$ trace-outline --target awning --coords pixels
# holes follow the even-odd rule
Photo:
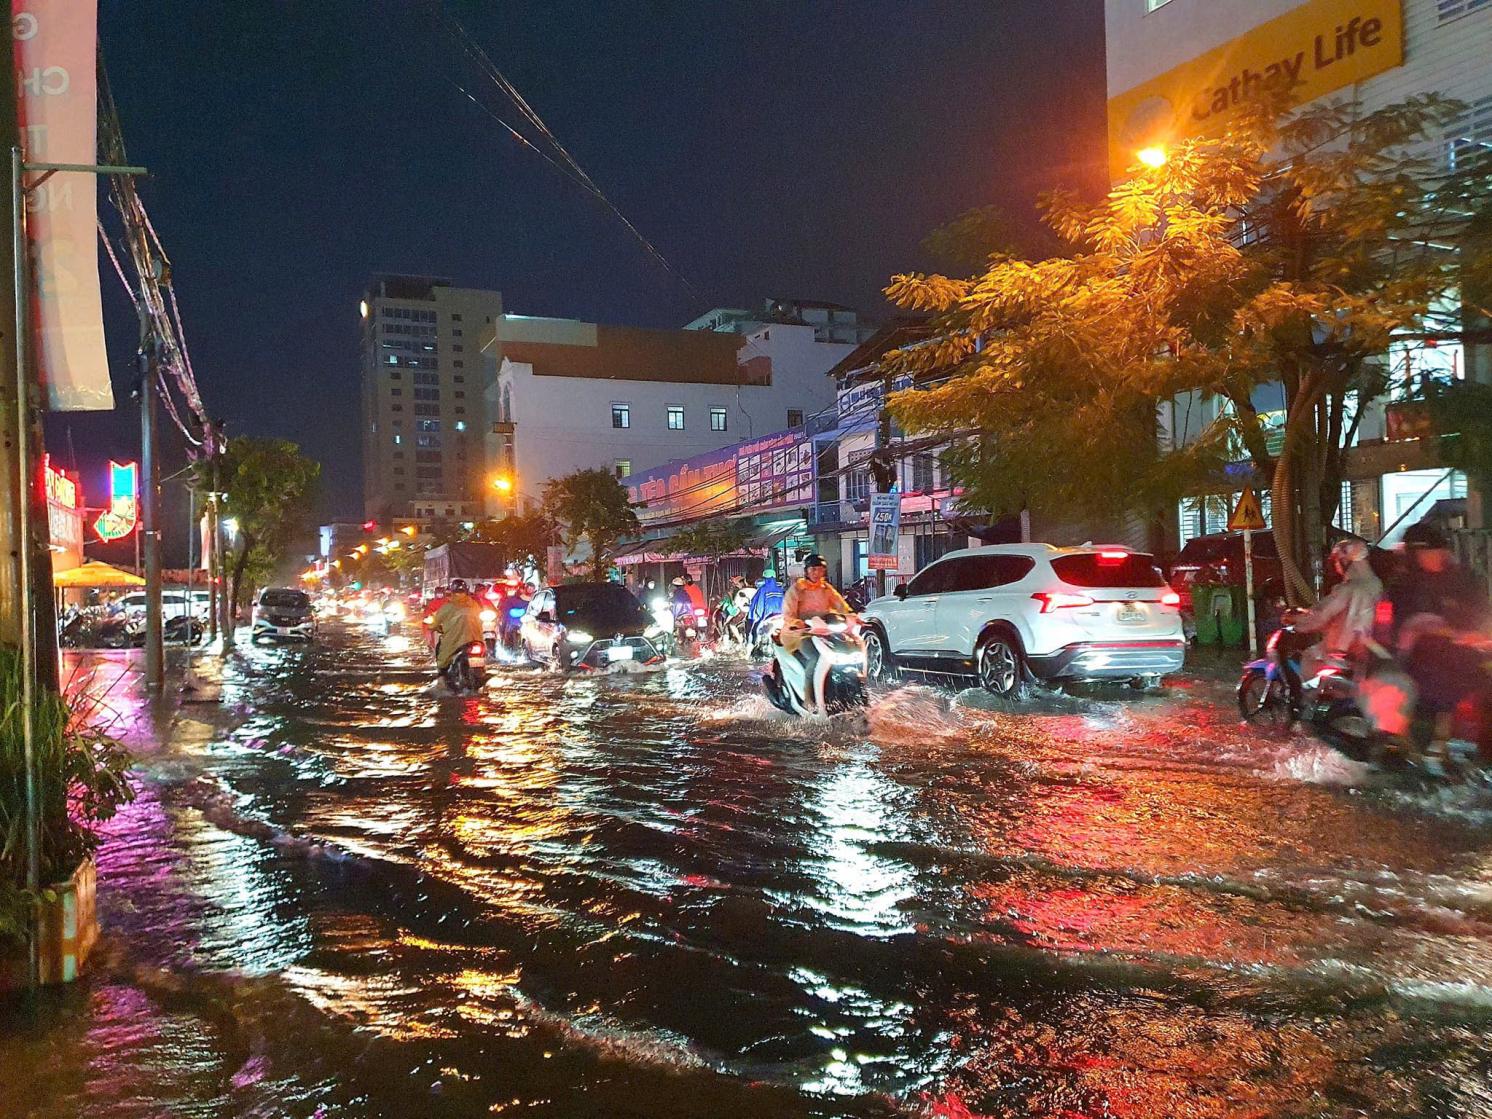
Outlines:
[[[100,561],[90,561],[77,567],[54,573],[53,580],[54,586],[60,588],[84,588],[134,586],[142,586],[146,583],[142,577]]]

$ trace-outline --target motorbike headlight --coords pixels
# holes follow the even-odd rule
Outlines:
[[[480,612],[480,618],[483,623],[490,623],[495,621],[497,616],[494,610],[485,609]]]
[[[404,619],[406,615],[406,609],[402,604],[394,603],[388,606],[385,610],[385,614],[390,620],[399,621]]]
[[[577,644],[591,644],[594,640],[593,636],[586,632],[578,630],[568,630],[565,637],[571,642]]]

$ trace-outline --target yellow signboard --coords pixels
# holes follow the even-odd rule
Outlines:
[[[1310,0],[1298,7],[1109,100],[1108,119],[1111,173],[1119,179],[1134,162],[1137,150],[1218,131],[1244,102],[1271,90],[1289,88],[1297,104],[1305,103],[1403,63],[1402,0]]]
[[[1240,496],[1227,524],[1228,531],[1258,531],[1266,529],[1266,525],[1259,499],[1252,487],[1245,487]]]

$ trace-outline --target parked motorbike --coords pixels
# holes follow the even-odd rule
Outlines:
[[[830,614],[809,620],[803,646],[815,652],[811,665],[803,656],[789,652],[779,639],[772,642],[773,660],[762,677],[764,690],[773,705],[790,714],[830,716],[865,711],[869,702],[866,681],[865,645],[860,635],[858,623],[842,615]]]
[[[465,649],[454,655],[442,674],[448,687],[456,695],[469,695],[478,692],[486,685],[487,644],[483,641],[469,643]]]

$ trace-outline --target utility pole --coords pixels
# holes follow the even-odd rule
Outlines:
[[[215,425],[209,425],[206,432],[206,449],[211,462],[208,478],[209,491],[204,511],[208,529],[205,534],[209,613],[208,624],[208,642],[216,642],[219,632],[219,595],[218,518],[217,514],[218,496],[215,489],[216,477],[216,457],[217,431]]]
[[[16,395],[21,380],[17,374],[15,334],[0,327],[0,429],[0,554],[0,644],[17,651],[22,647],[23,605],[25,598],[21,573],[22,542],[20,501],[25,493],[19,459],[22,409]],[[15,81],[0,82],[0,151],[9,151],[19,143]],[[0,238],[0,306],[13,306],[16,298],[14,243],[11,238]],[[0,49],[5,74],[15,74],[13,35],[5,34]],[[12,192],[1,192],[5,228],[12,228],[17,218]]]
[[[147,688],[158,694],[164,687],[164,659],[162,621],[162,577],[159,542],[159,466],[155,440],[156,408],[157,347],[153,333],[146,332],[139,356],[140,373],[141,453],[141,521],[139,530],[142,542],[146,603],[145,670]]]
[[[212,458],[212,484],[215,497],[214,504],[214,547],[218,557],[219,574],[221,578],[219,600],[222,612],[221,635],[223,652],[233,650],[235,643],[235,629],[234,606],[231,596],[228,571],[231,559],[231,549],[224,549],[222,545],[222,531],[221,502],[223,495],[221,476],[221,458],[226,446],[222,422],[214,424],[216,438]]]

